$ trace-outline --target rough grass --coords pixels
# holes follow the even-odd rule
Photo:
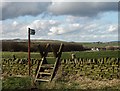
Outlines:
[[[8,78],[4,78],[2,81],[2,87],[3,91],[5,90],[9,90],[7,91],[12,90],[19,89],[17,90],[25,89],[29,89],[31,86],[31,79],[28,77],[23,78],[17,77],[7,77]]]
[[[70,88],[72,91],[76,91],[77,89],[80,90],[80,89],[83,90],[88,90],[103,91],[109,91],[113,90],[111,91],[116,91],[117,88],[117,91],[119,91],[120,89],[120,79],[114,79],[110,80],[106,79],[98,80],[92,80],[86,77],[82,77],[78,74],[74,75],[73,74],[69,75],[67,75],[62,72],[62,68],[60,67],[57,73],[57,74],[51,83],[47,82],[49,83],[44,82],[40,82],[37,86],[37,88],[42,89],[59,89],[61,91],[68,91]]]
[[[79,43],[86,47],[101,47],[112,46],[116,46],[120,45],[120,42],[108,42],[104,43]]]
[[[71,54],[74,53],[75,54],[77,58],[98,58],[109,57],[113,57],[118,58],[119,56],[120,51],[99,51],[95,52],[89,51],[91,52],[87,51],[89,52],[85,51],[80,51],[82,52],[64,52],[62,53],[62,57],[60,58],[64,59],[68,59],[71,58]],[[2,52],[2,58],[13,58],[13,55],[17,56],[15,57],[18,58],[28,58],[28,53],[26,52]],[[31,58],[38,58],[36,59],[41,58],[40,53],[37,53],[31,52]],[[50,52],[48,55],[48,57],[52,57],[51,56],[53,57],[53,53]]]
[[[117,91],[119,91],[120,89],[120,79],[116,79],[108,80],[109,79],[93,80],[92,79],[85,77],[79,75],[81,74],[75,74],[73,73],[69,74],[65,73],[63,69],[62,70],[62,66],[60,66],[55,77],[52,81],[53,82],[39,82],[35,84],[37,85],[33,86],[32,81],[33,83],[33,78],[25,77],[27,78],[9,77],[3,78],[3,82],[2,86],[3,90],[10,89],[14,90],[17,89],[29,89],[34,88],[41,89],[45,90],[43,89],[51,89],[55,90],[59,89],[61,91],[68,91],[70,88],[72,91],[76,91],[76,89],[89,90],[94,90],[95,88],[95,91],[116,91],[116,89],[118,89]]]
[[[2,58],[13,58],[13,56],[14,54],[16,58],[28,58],[28,53],[26,52],[2,52]],[[36,53],[32,52],[31,54],[31,58],[40,58],[40,53]]]
[[[113,57],[118,58],[119,56],[120,51],[94,51],[96,52],[89,51],[91,52],[87,51],[82,51],[80,52],[63,52],[62,57],[64,59],[66,59],[71,58],[71,54],[74,53],[76,56],[76,58],[98,58],[109,57]]]
[[[57,74],[51,83],[43,82],[41,82],[35,86],[40,89],[60,89],[62,91],[68,91],[68,89],[72,89],[72,91],[76,91],[76,89],[84,89],[91,90],[95,89],[97,91],[110,91],[112,88],[112,91],[119,89],[116,91],[119,91],[120,89],[120,79],[114,79],[110,80],[106,79],[98,80],[93,80],[86,77],[82,77],[78,74],[74,74],[74,73],[70,75],[71,74],[67,75],[67,74],[63,72],[62,68],[60,67],[57,73]],[[5,89],[26,89],[31,88],[32,84],[31,81],[33,80],[28,77],[29,78],[18,78],[12,77],[3,78],[2,82],[3,80],[2,88]],[[77,58],[92,58],[109,57],[118,57],[118,52],[120,52],[120,51],[102,51],[98,52],[72,52],[75,53]],[[2,52],[3,59],[4,58],[12,58],[14,54],[17,58],[27,58],[28,54],[25,52]],[[62,55],[62,59],[67,58],[71,58],[71,54],[73,53],[68,52],[64,52]],[[31,53],[31,58],[40,58],[40,54],[38,53]],[[50,53],[49,56],[52,56],[52,53]]]

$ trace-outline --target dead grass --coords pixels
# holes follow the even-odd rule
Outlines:
[[[69,75],[63,74],[65,72],[62,70],[62,66],[61,68],[60,66],[56,76],[55,77],[50,85],[48,83],[48,86],[56,88],[62,88],[64,87],[66,89],[104,89],[108,88],[115,89],[119,89],[120,91],[120,79],[113,79],[111,80],[107,79],[97,80],[93,80],[89,78],[85,77],[81,77],[79,74],[73,75],[74,74]]]
[[[118,85],[120,86],[120,79],[111,79],[113,80],[104,79],[100,80],[102,81],[98,80],[92,80],[88,78],[84,77],[80,77],[79,75],[72,75],[74,76],[70,76],[70,81],[67,83],[73,83],[73,82],[80,85],[78,85],[78,88],[87,89],[103,89],[107,87],[111,88]],[[119,89],[120,89],[120,88],[119,87]]]

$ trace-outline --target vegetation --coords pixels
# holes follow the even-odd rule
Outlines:
[[[100,47],[113,46],[119,46],[120,44],[120,42],[103,42],[105,43],[101,42],[92,42],[94,43],[89,42],[91,43],[87,42],[88,43],[84,42],[80,44],[84,45],[82,46],[89,47]]]
[[[61,61],[61,65],[58,72],[56,76],[51,83],[45,83],[41,82],[35,86],[40,89],[63,89],[61,90],[70,89],[104,89],[102,90],[111,89],[120,89],[119,86],[120,86],[119,81],[120,83],[120,73],[119,75],[120,69],[120,62],[118,58],[102,58],[92,59],[78,58],[73,60],[71,59],[64,59]],[[29,82],[32,86],[32,84],[30,81],[32,81],[32,79],[30,80],[29,77],[25,78],[12,78],[17,75],[21,77],[26,76],[24,77],[28,76],[28,68],[27,59],[21,59],[17,58],[15,59],[11,58],[9,59],[2,59],[3,61],[3,75],[3,89],[10,88],[10,89],[14,89],[19,88],[19,89],[23,88],[30,88],[28,84],[24,86],[22,83],[22,82],[26,83]],[[39,59],[31,59],[31,77],[33,77],[34,78],[37,65],[38,61],[42,61]],[[99,81],[100,82],[103,84],[98,84]],[[90,83],[94,83],[95,84],[90,84]],[[97,84],[96,86],[93,85]],[[118,83],[115,83],[116,82]]]
[[[5,91],[3,90],[7,91],[6,90],[8,91],[12,90],[11,91],[15,90],[19,90],[24,89],[25,90],[26,89],[30,89],[31,87],[31,78],[29,77],[22,78],[20,77],[9,77],[6,79],[7,78],[3,79],[2,84],[2,91]]]
[[[75,51],[79,51],[90,50],[90,48],[95,47],[102,48],[106,48],[106,46],[109,50],[108,46],[112,47],[115,46],[119,46],[120,44],[120,42],[104,42],[106,43],[100,42],[96,42],[90,43],[82,42],[84,43],[80,42],[82,43],[76,42],[68,42],[53,40],[32,40],[31,43],[31,52],[39,52],[38,46],[39,44],[44,48],[47,43],[51,44],[52,45],[57,49],[58,45],[60,45],[60,43],[63,43],[65,45],[63,51],[66,52]],[[28,48],[28,44],[27,40],[2,40],[2,51],[6,51],[17,52],[27,52]],[[120,49],[119,47],[118,49]],[[49,51],[51,51],[50,49]]]
[[[101,79],[99,80],[104,79],[114,79],[112,78],[120,79],[120,69],[119,64],[120,66],[120,61],[119,61],[120,59],[116,58],[109,58],[93,59],[85,59],[79,58],[81,59],[75,59],[73,60],[69,59],[69,60],[67,59],[63,60],[62,65],[62,67],[66,74],[80,74],[80,76],[90,77],[92,79],[98,79],[96,80]]]
[[[0,64],[2,64],[2,86],[3,90],[11,90],[20,89],[18,90],[25,89],[59,89],[62,91],[68,91],[70,88],[73,91],[77,89],[84,89],[89,90],[94,89],[98,91],[107,91],[119,89],[116,91],[120,90],[120,59],[119,54],[120,50],[114,50],[113,52],[113,46],[117,46],[118,44],[117,42],[103,43],[100,42],[96,43],[80,43],[57,41],[52,41],[54,40],[48,41],[43,41],[45,40],[41,41],[32,41],[31,44],[31,77],[28,76],[28,63],[27,42],[25,41],[3,41],[3,51],[0,55],[2,54],[2,63],[0,60]],[[38,62],[42,61],[41,60],[41,57],[39,51],[38,45],[40,44],[44,51],[46,43],[49,43],[57,49],[58,46],[61,42],[65,44],[64,51],[62,54],[61,60],[61,64],[54,79],[53,79],[51,83],[47,82],[39,82],[34,86],[33,82]],[[88,50],[85,49],[88,49],[92,47],[98,47],[102,48],[107,46],[108,50],[92,51]],[[49,65],[50,64],[54,63],[55,59],[51,57],[53,57],[53,56],[52,52],[49,52],[47,57],[48,61]],[[72,54],[75,54],[75,58],[73,60],[71,57]],[[82,50],[86,50],[87,51],[84,51]]]
[[[8,72],[8,76],[4,74],[3,75],[3,90],[9,89],[16,89],[20,90],[27,89],[36,89],[34,88],[41,89],[60,89],[60,91],[65,91],[69,89],[85,89],[89,90],[98,89],[98,91],[104,91],[108,90],[116,89],[120,90],[120,81],[119,79],[120,75],[118,69],[119,71],[119,69],[118,65],[120,64],[119,61],[114,61],[117,59],[113,58],[110,58],[106,60],[106,58],[102,59],[104,60],[100,59],[99,60],[97,64],[94,59],[94,62],[93,60],[87,61],[83,59],[76,60],[76,61],[71,59],[67,60],[68,59],[64,60],[61,61],[61,65],[55,77],[51,83],[45,82],[38,82],[35,87],[32,82],[33,79],[28,77],[21,77],[25,75],[27,76],[29,74],[23,74],[26,73],[28,71],[28,66],[23,67],[25,66],[23,65],[27,65],[27,64],[20,62],[21,63],[17,63],[17,61],[10,61],[10,62],[4,60],[3,63],[3,73],[4,73]],[[34,70],[34,71],[30,72],[32,73],[32,76],[30,77],[35,77],[33,76],[34,72],[35,72],[34,67],[36,67],[35,62],[33,63],[32,61],[32,70]],[[15,74],[16,74],[19,73],[18,75],[23,75],[20,77],[15,77],[14,73]],[[109,66],[109,72],[108,70],[107,66],[108,68]],[[16,70],[17,70],[17,72],[13,72]],[[7,69],[5,68],[10,67]],[[36,61],[35,59],[34,61]],[[14,63],[16,62],[16,64]],[[12,63],[12,67],[11,65]],[[108,60],[110,61],[107,61]],[[110,63],[107,63],[108,62]],[[8,64],[9,63],[9,66]],[[113,65],[110,65],[111,64]],[[26,72],[25,71],[26,69]],[[13,75],[10,75],[11,74]]]
[[[66,51],[64,52],[69,51],[81,51],[85,50],[83,46],[81,44],[77,43],[62,42],[60,43],[60,42],[55,43],[54,41],[51,42],[50,40],[49,42],[47,41],[45,42],[31,42],[31,52],[39,52],[38,44],[39,45],[44,49],[45,49],[45,47],[47,44],[48,43],[52,45],[52,47],[53,45],[55,49],[58,49],[59,45],[62,43],[64,43],[65,46],[64,47],[63,51]],[[28,43],[27,42],[23,42],[9,41],[3,41],[2,44],[2,51],[17,52],[27,52],[28,50]],[[53,50],[48,50],[51,51]]]
[[[96,52],[88,51],[83,51],[81,52],[71,52],[71,53],[69,52],[63,52],[62,56],[62,60],[63,59],[71,58],[71,54],[73,53],[74,54],[76,55],[76,58],[98,58],[109,57],[113,57],[118,58],[119,56],[120,51],[94,51]]]
[[[94,51],[96,52],[88,51],[83,51],[79,52],[63,52],[62,55],[61,59],[70,59],[71,58],[71,54],[75,54],[76,56],[76,58],[98,58],[109,57],[113,57],[117,58],[120,57],[119,55],[120,51],[96,51],[98,52]],[[28,58],[28,53],[26,52],[2,52],[2,58],[13,58],[13,54],[16,58]],[[40,59],[41,57],[39,52],[31,52],[31,58],[33,58]],[[49,52],[48,57],[53,57],[53,53],[51,52]]]

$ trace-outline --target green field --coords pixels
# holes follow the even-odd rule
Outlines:
[[[69,60],[68,61],[67,63],[62,63],[58,71],[55,77],[51,83],[45,82],[41,82],[36,85],[37,88],[42,89],[61,89],[61,91],[68,91],[68,89],[89,89],[94,90],[92,89],[97,89],[97,91],[108,91],[113,90],[111,91],[116,91],[115,89],[119,89],[117,91],[119,91],[120,89],[120,78],[119,80],[120,74],[119,75],[120,67],[118,62],[116,65],[116,60],[119,56],[119,53],[120,51],[98,51],[94,52],[90,51],[82,51],[80,52],[63,52],[61,57],[62,61],[61,62],[65,59]],[[15,63],[19,60],[24,60],[26,61],[28,57],[28,53],[26,52],[1,52],[3,60],[2,61],[3,67],[2,67],[4,75],[3,80],[2,78],[3,89],[16,89],[16,88],[21,90],[22,89],[27,89],[34,88],[34,86],[32,82],[33,78],[30,78],[28,75],[28,64],[26,63],[27,64]],[[76,56],[77,60],[80,58],[84,58],[81,60],[88,60],[92,61],[92,59],[97,59],[102,61],[102,57],[103,59],[104,57],[105,63],[108,56],[108,58],[109,62],[113,62],[111,64],[103,63],[90,63],[86,61],[85,62],[84,64],[79,61],[77,63],[73,63],[75,62],[68,59],[71,59],[71,54],[74,53]],[[31,58],[32,59],[36,61],[37,60],[38,62],[40,58],[41,59],[40,53],[36,52],[31,52]],[[50,57],[53,57],[53,54],[50,52],[48,55],[48,59],[50,62],[48,63],[52,63],[53,59]],[[33,75],[35,73],[35,69],[37,64],[33,63],[31,67]],[[14,73],[16,75],[26,75],[27,73],[27,77],[24,78],[20,77],[14,77]],[[17,58],[16,61],[10,61],[13,60],[13,54]],[[110,69],[108,72],[108,68]],[[112,74],[112,79],[111,77]],[[31,61],[32,64],[32,60]],[[102,68],[102,72],[101,70]]]
[[[119,56],[120,51],[100,51],[92,52],[86,51],[82,51],[80,52],[63,52],[62,55],[61,59],[64,59],[69,58],[67,59],[71,58],[71,54],[74,53],[76,56],[76,58],[98,58],[109,57],[113,57],[118,58]],[[2,52],[2,58],[13,58],[13,56],[14,54],[16,58],[28,58],[28,53],[26,52]],[[40,59],[41,58],[40,53],[36,52],[31,52],[31,58],[35,58]],[[54,56],[52,55],[54,54],[50,52],[48,55],[48,57]]]
[[[112,42],[100,43],[90,43],[92,42],[88,43],[83,43],[85,42],[81,43],[79,43],[86,47],[101,47],[112,46],[116,46],[120,45],[120,42]]]

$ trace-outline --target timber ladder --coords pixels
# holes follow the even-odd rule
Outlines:
[[[59,47],[59,48],[56,49],[55,47],[49,44],[47,44],[45,48],[46,49],[42,48],[43,47],[39,45],[38,47],[40,52],[40,54],[42,59],[41,60],[38,64],[36,71],[35,81],[33,82],[40,81],[48,81],[48,82],[52,81],[52,80],[54,77],[56,73],[58,66],[58,65],[60,61],[61,56],[64,44],[63,46],[62,42],[60,46]],[[53,65],[53,62],[52,64],[48,63],[48,61],[47,56],[50,49],[51,49],[54,55],[54,57],[53,57],[55,61]]]

